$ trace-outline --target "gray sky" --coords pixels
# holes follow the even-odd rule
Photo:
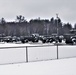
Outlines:
[[[72,24],[76,23],[76,7],[75,9],[76,5],[76,0],[0,0],[0,18],[4,17],[6,20],[15,20],[17,15],[21,15],[26,16],[24,17],[28,20],[32,18],[34,19],[35,18],[39,18],[37,17],[50,19],[52,17],[56,18],[56,13],[58,13],[60,18],[61,18],[62,22],[66,22],[64,23],[68,22]]]

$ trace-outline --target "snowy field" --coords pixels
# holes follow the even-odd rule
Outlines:
[[[5,43],[0,43],[0,65],[3,64],[19,63],[23,63],[26,62],[24,63],[28,62],[41,61],[49,60],[53,60],[57,59],[57,55],[58,57],[58,59],[69,58],[71,58],[76,57],[76,45],[59,45],[58,48],[58,54],[57,51],[57,46],[53,44],[48,44],[50,43],[46,44],[48,43],[44,44],[33,43],[21,44],[7,43],[3,44]]]
[[[14,64],[4,65],[0,65],[0,75],[76,75],[76,58],[71,58],[67,59],[63,59],[57,60],[43,61],[38,62],[24,63]]]
[[[28,44],[30,43],[26,44],[16,44],[10,43],[6,43],[4,44],[0,44],[0,64],[4,64],[17,63],[25,62],[30,61],[38,61],[45,60],[56,59],[56,46],[49,44]],[[27,53],[26,50],[26,46],[27,48]]]
[[[5,43],[4,45],[4,43],[0,43],[0,65],[1,63],[0,68],[0,75],[76,75],[76,57],[75,59],[76,55],[76,47],[75,45],[71,46],[73,45],[60,45],[58,48],[59,53],[58,54],[59,59],[57,61],[57,48],[56,44],[55,46],[52,44],[17,44],[7,43],[9,44]],[[26,63],[26,47],[27,45],[28,55],[28,61],[30,62]],[[66,59],[63,59],[64,58]],[[54,60],[51,60],[52,59]],[[46,61],[47,60],[49,61]],[[10,63],[12,64],[9,64]]]

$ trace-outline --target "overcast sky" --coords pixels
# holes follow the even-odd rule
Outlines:
[[[17,15],[21,15],[25,16],[26,19],[29,20],[32,18],[36,18],[40,17],[41,18],[45,18],[50,19],[52,17],[56,18],[56,13],[58,13],[60,18],[61,18],[62,22],[66,22],[64,23],[68,22],[73,24],[76,23],[76,0],[0,0],[0,18],[4,17],[6,21],[7,20],[15,20]]]

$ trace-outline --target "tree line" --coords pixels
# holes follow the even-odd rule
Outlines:
[[[32,19],[28,22],[25,18],[24,16],[20,15],[18,16],[16,16],[16,20],[13,22],[5,22],[7,21],[3,18],[0,19],[0,33],[1,35],[10,36],[28,36],[34,33],[38,33],[40,35],[49,35],[56,34],[57,32],[57,25],[58,23],[58,34],[61,35],[66,34],[71,32],[69,31],[73,28],[71,24],[69,23],[63,23],[60,18],[56,19],[53,18],[53,16],[50,20],[48,19],[42,19],[38,18],[36,19]],[[75,30],[76,28],[76,23],[74,26]]]

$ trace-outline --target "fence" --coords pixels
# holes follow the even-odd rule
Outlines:
[[[76,46],[75,45],[71,46],[73,45],[62,45],[64,46],[60,45],[62,46],[58,45],[47,45],[43,46],[24,46],[10,47],[0,47],[0,64],[5,64],[16,63],[27,62],[36,61],[47,60],[58,59],[72,57],[76,57]]]

